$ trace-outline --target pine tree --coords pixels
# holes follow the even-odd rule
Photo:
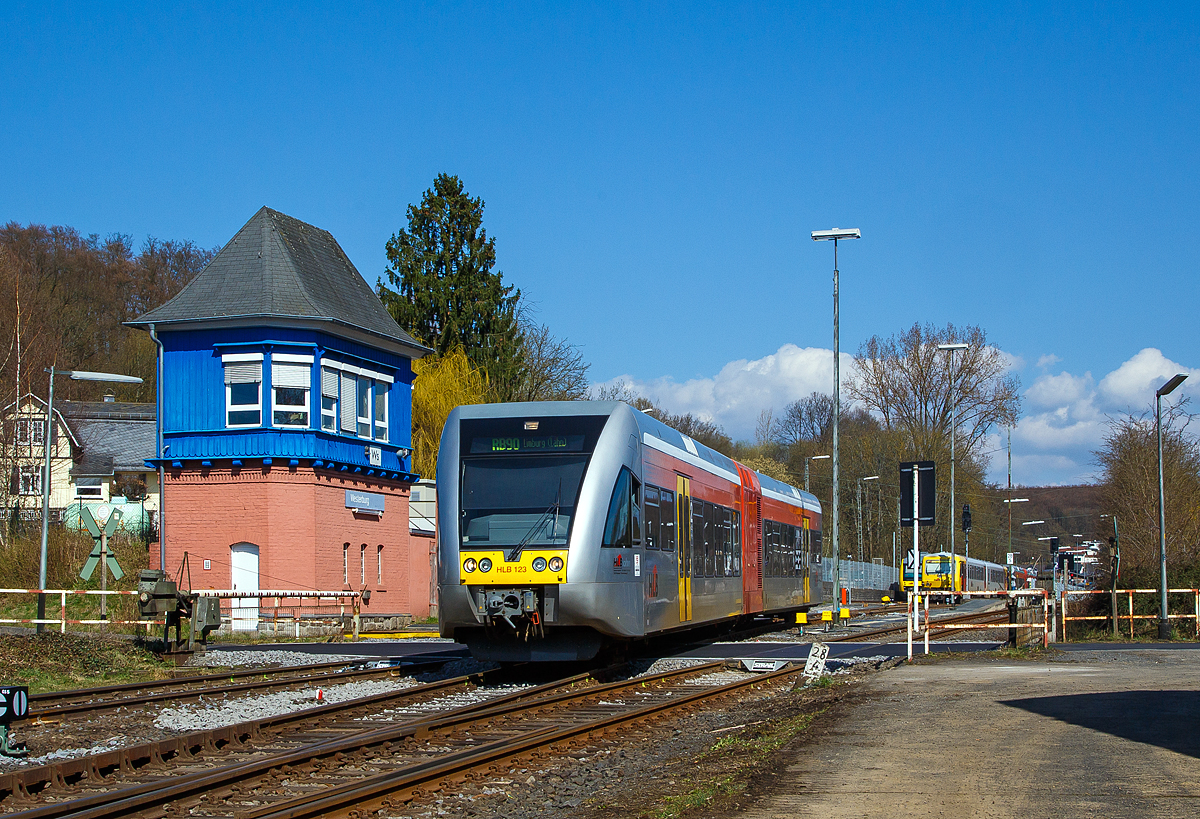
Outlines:
[[[424,193],[421,204],[408,206],[408,230],[401,230],[387,242],[388,278],[394,290],[378,282],[378,294],[391,314],[402,327],[441,356],[461,346],[473,363],[485,372],[495,399],[508,401],[520,378],[522,341],[518,318],[519,290],[503,282],[503,273],[493,271],[495,264],[495,242],[482,227],[484,200],[470,197],[457,177],[439,173],[432,188]]]

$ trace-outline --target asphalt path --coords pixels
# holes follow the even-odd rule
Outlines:
[[[877,673],[821,718],[774,778],[765,778],[748,797],[739,819],[906,817],[957,819],[964,817],[1113,817],[1117,819],[1200,816],[1200,655],[1194,644],[1074,645],[1051,661],[1018,661],[979,657],[927,660]]]

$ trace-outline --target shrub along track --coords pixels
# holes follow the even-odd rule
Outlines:
[[[300,726],[297,718],[234,727],[223,746],[230,755],[214,761],[211,752],[192,757],[193,745],[164,756],[144,753],[117,782],[85,778],[72,787],[56,786],[56,798],[69,800],[13,814],[23,818],[157,816],[176,814],[245,817],[249,818],[365,815],[381,807],[399,807],[406,800],[522,758],[538,758],[636,723],[799,673],[796,668],[765,675],[721,674],[719,662],[644,677],[602,684],[589,675],[580,675],[434,715],[390,724],[370,719]],[[293,723],[286,731],[280,731],[282,721]],[[259,739],[273,731],[270,742]]]

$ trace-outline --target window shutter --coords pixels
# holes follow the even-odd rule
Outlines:
[[[279,387],[309,389],[311,385],[310,366],[302,364],[272,363],[272,387]]]
[[[226,363],[224,366],[225,384],[244,383],[262,383],[262,362],[239,362],[237,363]]]
[[[342,431],[356,434],[357,430],[356,398],[357,380],[353,374],[341,373],[341,382],[342,399],[340,405],[340,423]]]
[[[338,375],[337,371],[327,368],[322,368],[321,374],[322,396],[336,399],[338,396]]]

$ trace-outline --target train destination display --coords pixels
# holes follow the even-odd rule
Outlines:
[[[584,451],[584,435],[577,435],[503,436],[488,436],[472,438],[470,454],[483,454],[577,452]]]

